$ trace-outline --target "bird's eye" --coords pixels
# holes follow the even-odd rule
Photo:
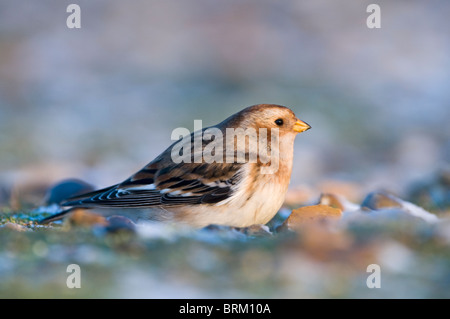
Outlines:
[[[275,119],[275,124],[279,126],[283,125],[283,119],[277,119],[276,121]]]

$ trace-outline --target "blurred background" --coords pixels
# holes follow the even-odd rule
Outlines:
[[[193,119],[202,119],[205,126],[214,124],[246,106],[261,103],[275,103],[291,107],[299,117],[312,125],[313,129],[297,137],[292,185],[315,184],[327,178],[354,181],[368,188],[387,188],[398,193],[410,182],[428,176],[450,161],[450,90],[450,39],[448,35],[450,4],[446,1],[377,1],[381,8],[381,29],[369,29],[366,25],[368,1],[308,1],[234,0],[223,3],[204,0],[169,1],[76,1],[81,8],[81,29],[68,29],[66,8],[73,1],[14,1],[2,0],[0,7],[0,179],[5,186],[37,180],[52,182],[67,177],[80,177],[100,187],[123,180],[169,146],[171,130],[180,126],[193,129]]]

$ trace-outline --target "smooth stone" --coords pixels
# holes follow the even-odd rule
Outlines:
[[[307,206],[296,209],[293,210],[291,214],[287,219],[282,226],[282,229],[287,229],[294,230],[300,228],[304,225],[315,223],[319,223],[328,221],[333,220],[337,220],[341,218],[342,214],[342,210],[330,206],[324,205],[320,205]]]
[[[77,226],[88,227],[96,225],[101,225],[105,226],[109,224],[108,223],[105,217],[101,215],[82,208],[78,208],[73,211],[70,215],[68,219],[68,222],[72,225]]]
[[[30,229],[25,226],[18,224],[10,222],[8,222],[0,226],[0,229],[9,229],[15,231],[23,232],[26,231],[30,231]]]
[[[379,191],[377,192],[372,192],[368,194],[362,203],[360,208],[367,210],[378,210],[388,208],[402,208],[402,202],[398,198],[393,195],[383,191]]]
[[[126,217],[118,215],[114,215],[107,218],[107,223],[108,223],[105,228],[107,232],[112,233],[118,232],[121,231],[125,231],[134,233],[136,230],[136,224],[130,219]]]

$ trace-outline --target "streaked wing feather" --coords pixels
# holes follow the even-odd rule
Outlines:
[[[177,141],[141,170],[122,183],[94,192],[70,199],[62,205],[67,206],[106,207],[143,207],[176,205],[215,204],[232,196],[237,184],[242,179],[241,172],[242,164],[238,163],[173,163],[171,156],[172,148],[179,142]],[[191,133],[191,142],[195,134]]]
[[[95,196],[107,193],[111,190],[116,188],[117,186],[118,185],[114,185],[102,189],[87,193],[71,197],[70,197],[60,204],[63,206],[72,206],[81,201],[89,199]]]
[[[205,167],[205,163],[195,164],[189,164],[189,166],[176,164],[160,169],[155,169],[149,168],[152,164],[151,162],[149,165],[122,183],[108,188],[73,198],[62,204],[65,206],[71,206],[125,208],[127,207],[140,208],[146,208],[154,206],[174,206],[181,205],[214,204],[226,199],[231,196],[234,190],[233,186],[239,178],[239,170],[241,166],[233,164],[226,165],[236,165],[232,169],[226,167],[227,176],[220,175],[220,167],[214,167],[214,164],[206,164],[210,167]],[[199,173],[195,174],[191,173],[196,168]],[[207,171],[215,168],[219,171]]]

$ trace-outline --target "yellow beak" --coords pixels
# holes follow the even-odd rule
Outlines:
[[[300,133],[305,131],[311,128],[311,126],[305,122],[304,122],[300,120],[296,120],[298,121],[294,124],[293,129],[296,132]]]

